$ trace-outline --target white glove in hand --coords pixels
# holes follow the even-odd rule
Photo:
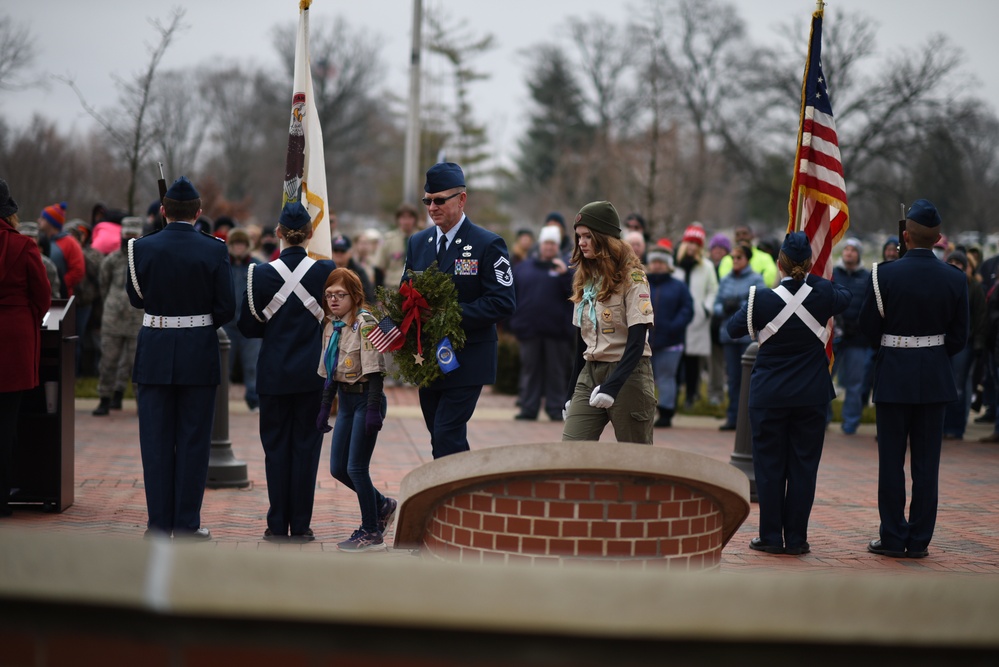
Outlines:
[[[562,416],[564,422],[567,418],[568,412],[571,402],[571,400],[567,400],[569,401],[566,401],[564,407],[562,411]]]
[[[615,399],[609,395],[601,392],[600,393],[601,385],[597,385],[593,390],[589,399],[589,406],[600,409],[606,409],[612,407],[615,401]]]

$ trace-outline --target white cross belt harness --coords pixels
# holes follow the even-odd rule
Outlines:
[[[881,338],[881,344],[883,347],[898,348],[922,348],[935,347],[944,345],[945,335],[906,336],[883,334]]]
[[[285,282],[263,310],[262,318],[255,308],[253,293],[253,263],[248,267],[247,284],[247,298],[250,311],[254,318],[261,322],[269,321],[274,315],[287,301],[289,296],[293,293],[297,295],[305,307],[321,322],[325,316],[321,306],[300,282],[316,261],[306,256],[298,265],[294,271],[290,271],[283,261],[279,258],[269,264]]]
[[[819,323],[803,305],[805,299],[812,290],[810,285],[803,283],[796,293],[792,294],[783,284],[771,290],[785,302],[785,306],[771,322],[757,332],[757,338],[760,345],[764,343],[772,336],[795,314],[816,336],[825,346],[829,337],[829,330],[823,325]],[[754,332],[751,325],[756,291],[755,286],[751,286],[750,291],[747,312],[751,337]]]
[[[156,329],[175,329],[204,327],[213,325],[213,316],[210,314],[186,316],[163,316],[144,314],[143,319],[143,326]]]

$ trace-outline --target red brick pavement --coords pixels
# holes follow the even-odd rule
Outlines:
[[[757,532],[758,511],[755,504],[746,522],[723,552],[722,569],[735,572],[782,571],[903,573],[917,571],[999,575],[999,446],[979,444],[976,439],[991,429],[973,424],[965,442],[945,442],[940,474],[941,496],[937,527],[928,559],[897,560],[870,555],[864,547],[877,533],[877,454],[872,425],[862,425],[859,435],[845,437],[834,423],[827,433],[810,527],[811,554],[799,557],[765,555],[749,550],[748,542]],[[90,416],[96,401],[79,399],[76,405],[76,485],[74,505],[62,514],[47,514],[35,508],[19,509],[2,525],[79,534],[101,534],[141,539],[146,518],[138,443],[138,425],[134,402],[126,402],[125,409],[102,418]],[[324,442],[313,522],[318,541],[304,545],[274,545],[262,541],[267,505],[262,449],[258,440],[257,415],[249,413],[240,399],[241,386],[231,388],[230,436],[235,456],[247,463],[251,487],[238,490],[208,490],[202,512],[203,525],[212,529],[214,549],[279,549],[336,551],[335,544],[346,537],[360,522],[355,495],[331,478],[328,471],[329,435]],[[409,388],[388,388],[389,413],[373,457],[371,474],[380,491],[396,496],[403,476],[430,459],[429,439],[419,411],[416,392]],[[561,423],[516,421],[513,397],[497,395],[486,389],[468,431],[472,449],[509,444],[560,440]],[[673,447],[728,462],[733,449],[733,433],[718,431],[716,419],[680,415],[672,429],[656,429],[654,446]],[[614,441],[609,427],[602,440]]]

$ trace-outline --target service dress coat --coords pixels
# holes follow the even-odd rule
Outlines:
[[[453,277],[462,313],[461,325],[466,334],[465,346],[456,352],[456,358],[460,366],[431,385],[431,389],[446,389],[495,383],[498,361],[496,324],[510,317],[515,312],[516,304],[512,270],[506,245],[502,237],[476,225],[465,216],[460,223],[454,241],[448,245],[440,271]],[[437,248],[437,227],[430,227],[411,236],[408,244],[405,270],[424,271],[436,260]]]

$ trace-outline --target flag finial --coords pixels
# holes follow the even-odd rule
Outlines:
[[[821,12],[825,11],[824,10],[824,4],[825,4],[824,0],[816,0],[816,11]],[[308,2],[312,0],[310,0],[301,0],[304,2]]]

